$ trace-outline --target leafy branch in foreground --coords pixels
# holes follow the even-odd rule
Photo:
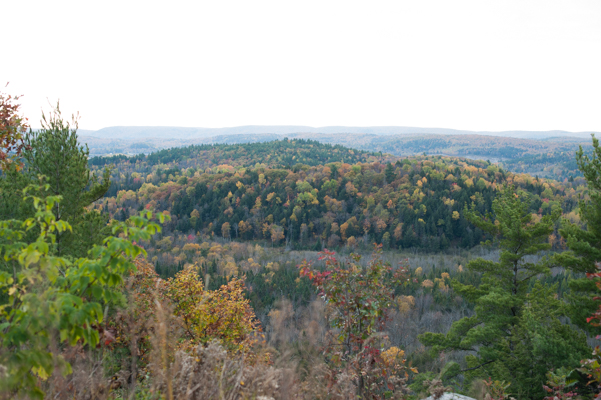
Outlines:
[[[389,308],[394,297],[394,288],[407,281],[407,268],[402,264],[396,271],[383,262],[380,255],[382,246],[378,244],[370,261],[364,266],[360,265],[361,256],[352,254],[350,262],[346,265],[339,262],[332,251],[325,250],[321,255],[320,260],[325,260],[325,271],[320,271],[305,261],[299,266],[301,275],[309,278],[325,301],[329,314],[328,318],[335,336],[333,344],[326,349],[332,377],[342,374],[350,374],[360,396],[367,398],[400,398],[405,395],[406,387],[407,370],[403,351],[395,347],[384,349],[383,344],[385,337],[383,330]]]
[[[120,286],[125,275],[136,268],[132,260],[146,251],[135,243],[148,240],[161,228],[150,220],[153,214],[147,211],[124,222],[116,223],[111,227],[113,236],[107,237],[101,246],[94,246],[89,253],[89,257],[72,260],[53,255],[57,235],[72,229],[68,222],[56,220],[53,210],[61,200],[61,196],[50,196],[38,197],[29,193],[48,190],[48,185],[41,187],[29,186],[23,191],[26,199],[33,202],[36,215],[23,221],[9,220],[0,222],[0,251],[6,267],[0,273],[0,292],[8,295],[0,306],[0,364],[4,372],[0,378],[0,391],[14,396],[20,394],[35,398],[43,398],[42,382],[57,370],[65,376],[73,371],[61,354],[61,349],[79,344],[94,347],[98,345],[100,340],[98,328],[103,321],[103,306],[121,300]],[[38,239],[29,244],[22,241],[28,230],[39,229]],[[158,217],[162,223],[165,217],[159,213]]]

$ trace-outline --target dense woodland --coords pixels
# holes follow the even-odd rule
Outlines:
[[[145,207],[170,212],[172,219],[164,231],[202,237],[244,240],[262,240],[273,247],[284,243],[288,249],[339,249],[343,247],[370,246],[374,242],[383,243],[385,249],[418,249],[430,251],[444,250],[454,247],[471,248],[487,238],[480,229],[469,224],[463,213],[464,208],[474,203],[482,213],[490,212],[495,193],[505,184],[515,184],[533,195],[529,210],[539,218],[559,209],[571,219],[578,219],[574,210],[584,186],[582,178],[563,184],[522,174],[514,175],[486,162],[437,156],[421,156],[385,161],[371,154],[371,162],[362,154],[364,161],[355,163],[337,161],[338,155],[353,151],[334,148],[335,153],[328,158],[323,154],[332,147],[310,141],[278,141],[248,145],[220,145],[210,149],[200,147],[202,157],[194,158],[194,148],[170,150],[131,159],[108,158],[119,162],[114,171],[119,171],[105,197],[96,207],[121,221]],[[273,157],[281,148],[281,153],[305,154],[304,162],[281,168],[283,156]],[[276,159],[273,167],[264,163],[248,167],[248,156],[258,154],[260,160]],[[231,163],[203,168],[206,161],[220,159]],[[101,159],[90,159],[92,167],[101,165]],[[559,235],[555,232],[557,245],[561,245]]]
[[[295,139],[250,144],[190,146],[133,157],[92,157],[78,141],[76,121],[68,123],[56,108],[43,119],[41,131],[30,131],[19,113],[18,99],[3,95],[0,100],[1,165],[0,188],[0,398],[276,399],[418,399],[453,391],[479,399],[598,399],[601,379],[597,342],[599,311],[597,261],[601,259],[601,148],[595,139],[592,152],[574,154],[579,173],[559,181],[510,172],[488,162],[436,155],[400,157]]]
[[[575,177],[583,176],[579,169],[575,156],[575,152],[554,152],[552,153],[545,153],[525,156],[508,160],[502,162],[503,167],[511,171],[518,173],[527,173],[538,176],[554,179],[560,181],[570,181]]]
[[[482,135],[450,135],[430,134],[416,135],[412,134],[396,135],[387,135],[317,134],[297,134],[289,136],[293,138],[313,138],[326,143],[335,143],[371,151],[384,151],[395,155],[402,156],[421,154],[441,154],[453,156],[476,156],[485,159],[511,159],[531,155],[556,152],[572,152],[578,149],[579,145],[589,145],[588,141],[569,138],[550,138],[545,140],[527,139]]]

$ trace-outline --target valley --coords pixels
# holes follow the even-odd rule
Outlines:
[[[594,283],[585,277],[595,268],[574,243],[574,238],[590,238],[585,223],[595,223],[589,207],[599,198],[589,190],[596,170],[582,162],[585,153],[572,156],[582,143],[595,158],[599,147],[573,139],[529,139],[466,135],[345,135],[289,134],[283,138],[263,134],[205,139],[221,143],[183,145],[135,155],[94,156],[78,145],[74,132],[41,136],[31,133],[25,139],[23,171],[10,166],[0,180],[0,216],[7,221],[40,214],[45,201],[47,219],[29,219],[40,228],[20,232],[19,252],[26,252],[38,232],[55,229],[54,244],[40,248],[40,256],[63,263],[82,282],[91,282],[87,274],[112,274],[110,279],[99,275],[92,283],[124,279],[108,293],[122,303],[106,304],[106,321],[100,328],[105,341],[98,349],[108,355],[95,363],[105,376],[140,373],[135,383],[138,393],[164,392],[170,381],[153,360],[163,352],[196,364],[208,381],[223,382],[201,363],[239,362],[230,366],[232,374],[259,368],[253,386],[271,378],[269,367],[294,376],[289,392],[315,399],[330,389],[341,400],[355,390],[344,374],[364,374],[375,386],[360,390],[381,396],[381,383],[392,393],[408,393],[410,399],[422,398],[432,391],[425,382],[435,378],[455,391],[478,396],[474,389],[497,371],[473,365],[477,362],[508,368],[513,350],[505,345],[506,336],[519,341],[521,369],[538,368],[534,379],[542,383],[553,366],[575,368],[598,342],[590,317],[598,307]],[[511,377],[519,397],[543,398],[543,389],[519,377]],[[514,301],[522,311],[512,320],[520,330],[493,329],[483,337],[477,330],[503,324]],[[36,207],[14,194],[26,187],[41,194]],[[551,332],[548,343],[530,342],[541,328]],[[73,228],[73,234],[53,219],[56,209]],[[130,389],[122,383],[110,392],[119,398]],[[42,193],[60,186],[65,200]],[[60,157],[50,151],[57,143],[69,150]],[[336,375],[333,386],[324,386],[323,373]],[[9,254],[4,270],[23,262]],[[550,361],[540,361],[534,352],[546,351]],[[86,299],[77,286],[63,287]],[[53,208],[56,201],[67,201],[67,208]],[[36,185],[39,178],[51,182],[46,188]],[[543,348],[563,344],[559,353]],[[337,349],[341,344],[349,347],[343,355]],[[1,246],[13,246],[5,235]],[[179,372],[177,361],[167,367]],[[62,283],[51,275],[52,286]],[[203,354],[195,362],[189,354]],[[474,347],[462,344],[468,337]],[[47,178],[35,176],[41,170]]]

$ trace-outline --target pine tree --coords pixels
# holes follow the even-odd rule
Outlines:
[[[466,357],[467,365],[471,375],[489,376],[518,383],[522,378],[518,369],[511,363],[516,359],[521,340],[517,333],[523,311],[528,303],[528,289],[530,280],[541,274],[548,274],[549,268],[545,258],[536,263],[526,261],[526,257],[535,255],[551,248],[547,240],[559,216],[559,211],[541,218],[540,222],[534,222],[529,210],[530,200],[528,194],[522,191],[518,192],[512,187],[506,187],[493,202],[494,217],[484,217],[473,209],[464,211],[467,219],[476,226],[499,240],[501,252],[498,262],[479,258],[471,261],[467,266],[469,270],[483,274],[480,286],[465,285],[453,280],[452,288],[475,305],[475,315],[464,318],[454,323],[447,335],[430,333],[419,336],[422,343],[432,347],[434,351],[455,350],[467,351],[473,354]]]
[[[68,222],[73,228],[72,232],[65,231],[57,234],[55,247],[56,255],[63,256],[83,257],[94,244],[99,244],[108,232],[106,228],[107,222],[106,216],[96,211],[86,210],[92,203],[103,197],[110,185],[110,169],[106,167],[101,182],[88,168],[89,148],[78,145],[77,128],[77,121],[74,117],[72,124],[64,120],[57,105],[56,109],[42,119],[42,129],[35,131],[30,130],[24,137],[25,146],[22,155],[25,167],[21,173],[15,168],[9,169],[0,181],[0,191],[2,195],[0,213],[3,219],[13,218],[24,219],[33,215],[33,210],[31,205],[22,201],[22,189],[33,183],[38,183],[42,176],[44,183],[49,185],[49,191],[43,195],[62,196],[62,201],[54,206],[53,212],[57,220]]]
[[[546,396],[541,383],[546,381],[546,373],[559,367],[572,369],[580,366],[580,361],[590,355],[591,350],[582,331],[577,331],[567,324],[562,324],[560,320],[564,310],[564,303],[556,298],[557,290],[557,285],[543,286],[538,280],[529,294],[525,305],[513,334],[516,339],[516,344],[513,357],[506,357],[503,361],[502,366],[505,370],[499,371],[501,376],[507,376],[509,372],[514,372],[517,378],[513,380],[510,390],[520,398],[542,398]]]

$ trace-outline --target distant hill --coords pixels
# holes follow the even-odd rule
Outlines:
[[[166,138],[153,137],[125,138],[102,138],[91,136],[80,136],[80,141],[88,144],[91,156],[118,154],[147,154],[164,149],[185,147],[192,145],[214,145],[269,142],[285,138],[294,139],[308,139],[331,145],[341,145],[350,148],[372,152],[380,152],[400,157],[425,154],[463,157],[473,159],[488,160],[494,163],[502,163],[503,167],[511,171],[527,173],[561,180],[581,175],[575,165],[575,152],[581,144],[586,150],[590,150],[590,138],[564,137],[552,137],[541,139],[530,139],[470,134],[453,135],[433,134],[404,134],[382,135],[363,133],[292,133],[288,134],[262,133],[250,134],[225,134],[207,137],[181,138],[174,137]]]
[[[261,164],[270,168],[291,168],[295,166],[311,166],[324,165],[335,162],[354,164],[361,162],[366,163],[375,161],[386,162],[395,162],[399,158],[392,156],[382,156],[376,153],[347,148],[343,146],[326,144],[317,141],[301,139],[297,140],[279,140],[241,144],[195,145],[160,150],[147,155],[141,154],[130,157],[123,155],[106,156],[102,157],[98,156],[90,158],[89,162],[94,168],[115,163],[122,170],[141,163],[134,172],[146,174],[150,173],[155,165],[185,166],[203,170],[210,168],[223,168],[227,170],[231,167],[247,167]],[[118,173],[114,179],[120,179]]]
[[[381,152],[402,156],[425,153],[458,156],[495,161],[518,158],[526,155],[556,152],[573,152],[581,145],[590,145],[590,138],[562,137],[552,137],[544,139],[531,139],[471,134],[452,135],[434,134],[399,134],[381,135],[370,133],[292,133],[286,134],[264,133],[225,134],[203,137],[180,138],[175,135],[168,137],[149,136],[145,137],[128,137],[124,134],[116,138],[93,136],[80,136],[80,140],[88,144],[91,155],[102,155],[119,153],[130,154],[149,153],[160,149],[202,144],[233,144],[266,142],[286,138],[295,139],[309,139],[334,145],[339,144],[351,148],[376,152]]]
[[[402,157],[419,154],[444,155],[486,160],[496,163],[502,162],[504,167],[511,170],[560,179],[579,175],[578,169],[574,167],[574,154],[580,145],[590,149],[590,132],[544,131],[510,131],[498,132],[482,131],[478,132],[439,128],[395,127],[355,127],[333,126],[326,127],[292,126],[246,126],[223,128],[148,127],[109,127],[95,131],[79,130],[80,141],[89,146],[91,156],[122,154],[132,155],[152,153],[164,149],[183,147],[192,145],[258,143],[285,139],[308,139],[332,145],[342,145],[350,148],[372,152],[380,152]]]
[[[519,130],[495,132],[491,131],[474,131],[439,128],[431,128],[388,126],[362,127],[329,126],[323,127],[297,126],[252,126],[246,126],[219,128],[164,127],[123,126],[109,127],[94,131],[82,130],[79,135],[86,136],[91,136],[101,139],[137,140],[153,138],[162,139],[185,139],[190,140],[225,135],[242,135],[265,134],[285,135],[302,133],[335,134],[343,133],[348,134],[399,135],[431,134],[448,135],[462,135],[471,134],[519,138],[542,139],[556,137],[569,137],[588,138],[591,132],[571,132],[558,130],[546,131],[523,131]]]
[[[396,135],[380,136],[376,135],[310,134],[293,134],[291,138],[301,137],[316,140],[327,143],[335,143],[364,150],[389,153],[399,156],[404,156],[425,153],[431,155],[438,154],[482,159],[499,160],[511,159],[530,154],[536,154],[552,152],[568,152],[576,150],[579,145],[590,145],[590,138],[585,139],[569,138],[572,140],[562,140],[558,138],[553,138],[542,140],[470,134],[456,135],[425,134],[415,135]]]

